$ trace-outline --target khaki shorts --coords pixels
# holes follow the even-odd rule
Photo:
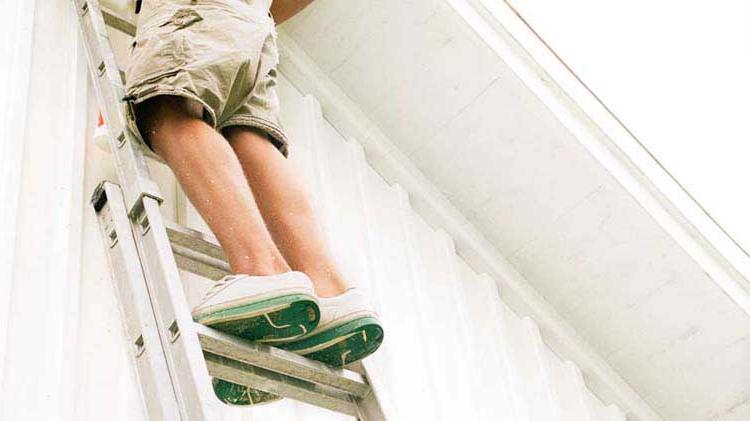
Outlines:
[[[276,42],[275,22],[269,12],[267,0],[163,0],[158,5],[142,12],[130,54],[130,60],[125,72],[128,124],[139,140],[144,141],[135,122],[134,105],[159,95],[172,95],[189,98],[200,102],[204,107],[203,119],[219,131],[228,126],[249,126],[263,130],[283,155],[288,158],[288,144],[279,119],[279,102],[275,90],[279,57]]]

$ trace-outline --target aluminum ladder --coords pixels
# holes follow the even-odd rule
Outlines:
[[[134,24],[100,7],[98,0],[72,0],[75,6],[98,101],[109,132],[109,140],[120,185],[105,180],[97,187],[91,199],[104,241],[127,337],[149,420],[220,420],[224,404],[218,400],[212,388],[210,376],[249,386],[370,421],[386,419],[360,363],[358,372],[335,368],[280,349],[254,343],[215,330],[194,322],[183,290],[178,268],[215,280],[228,272],[229,268],[223,252],[214,236],[163,221],[159,208],[163,199],[146,166],[146,157],[160,159],[141,145],[125,125],[123,76],[115,61],[107,33],[107,25],[133,36],[136,28]]]

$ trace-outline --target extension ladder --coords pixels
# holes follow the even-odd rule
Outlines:
[[[194,322],[182,287],[178,268],[215,280],[228,273],[229,267],[223,252],[213,235],[166,222],[162,218],[159,208],[163,199],[146,166],[146,157],[160,159],[139,143],[125,125],[123,76],[116,64],[107,33],[106,25],[134,36],[136,27],[133,23],[101,8],[97,0],[74,0],[96,93],[109,133],[109,140],[120,185],[105,181],[97,187],[91,199],[105,244],[128,340],[149,419],[154,420],[214,420],[220,418],[223,405],[213,393],[210,376],[245,385],[370,421],[386,419],[361,365],[359,372],[334,368],[283,350],[247,341],[215,330]]]

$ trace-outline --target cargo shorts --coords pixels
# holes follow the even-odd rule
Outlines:
[[[277,82],[277,66],[279,61],[274,20],[269,11],[270,0],[163,0],[151,8],[142,12],[131,48],[129,61],[125,71],[127,112],[127,124],[138,139],[150,148],[139,131],[136,122],[135,105],[159,95],[174,95],[194,100],[203,105],[203,120],[219,131],[230,126],[249,126],[263,131],[284,157],[288,157],[288,142],[279,119],[280,106],[275,89]]]

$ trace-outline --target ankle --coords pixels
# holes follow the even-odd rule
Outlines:
[[[251,259],[245,256],[237,262],[229,262],[233,273],[241,274],[245,274],[253,276],[264,276],[280,274],[291,271],[291,269],[284,259],[279,257],[272,257],[265,259]]]
[[[321,298],[329,298],[343,294],[349,287],[349,286],[345,279],[337,273],[325,272],[321,274],[311,273],[313,274],[307,273],[314,285],[316,295]]]
[[[322,286],[318,286],[318,284],[315,284],[315,293],[317,297],[322,298],[329,298],[338,296],[343,294],[349,288],[344,286],[345,287],[337,286],[339,287]]]

